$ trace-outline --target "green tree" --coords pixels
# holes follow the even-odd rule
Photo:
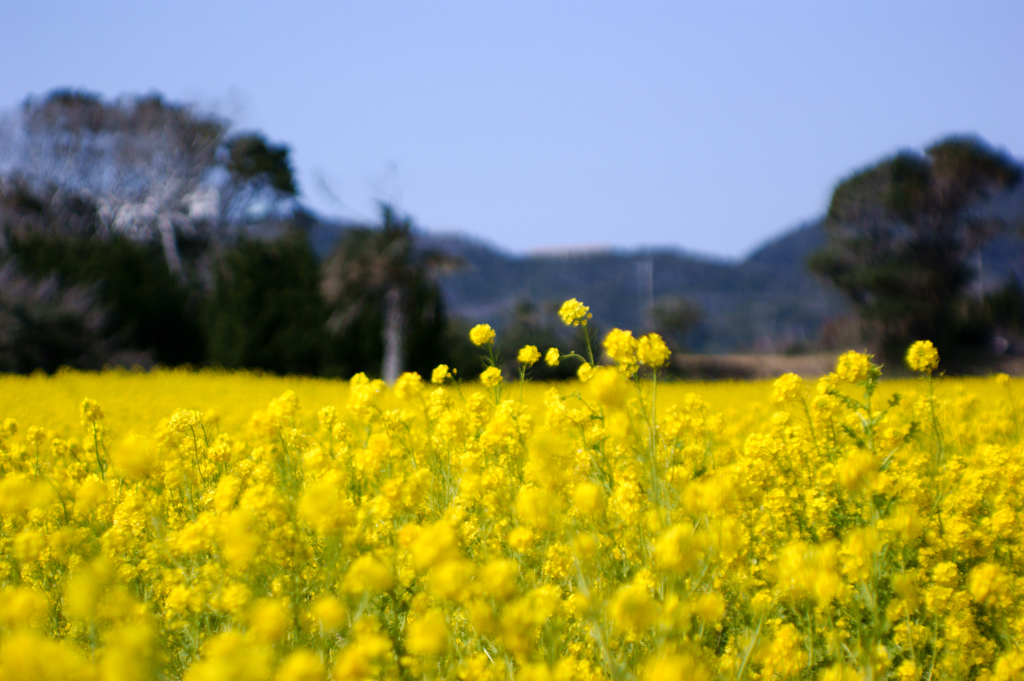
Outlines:
[[[246,133],[233,136],[226,144],[229,157],[228,169],[234,176],[266,185],[286,196],[294,196],[297,191],[288,156],[288,147],[269,143],[261,133]]]
[[[289,215],[296,188],[286,146],[270,144],[260,133],[249,132],[228,136],[229,122],[185,104],[169,102],[157,94],[106,101],[92,93],[60,88],[41,98],[28,98],[16,116],[4,120],[0,132],[0,162],[13,186],[43,202],[59,200],[62,213],[68,214],[68,195],[96,205],[84,225],[101,237],[119,233],[136,241],[159,242],[169,270],[182,281],[189,279],[189,263],[182,252],[184,245],[234,239],[239,222],[249,219],[255,207],[263,214]],[[50,221],[49,228],[60,233],[81,234],[83,219]]]
[[[261,241],[243,238],[223,254],[218,268],[217,285],[206,312],[209,361],[230,368],[258,368],[279,373],[317,374],[321,369],[326,346],[325,326],[327,315],[319,290],[319,266],[302,231],[294,230],[282,238],[272,241]]]
[[[651,312],[651,316],[655,331],[660,334],[674,351],[688,350],[688,335],[705,320],[705,313],[699,304],[678,296],[662,296],[655,300]]]
[[[415,246],[411,221],[408,217],[398,218],[390,205],[381,204],[382,219],[380,228],[355,227],[346,231],[323,267],[322,291],[330,309],[328,327],[336,336],[344,337],[375,326],[379,331],[381,354],[381,377],[391,385],[408,366],[420,364],[443,353],[441,342],[446,323],[441,297],[433,281],[434,272],[455,263],[442,254],[418,250]],[[372,350],[366,338],[363,350]]]
[[[890,361],[900,359],[909,341],[926,338],[948,346],[956,344],[957,330],[964,316],[963,294],[975,275],[967,257],[1006,225],[975,210],[987,199],[1016,185],[1022,176],[1020,164],[974,137],[949,137],[927,148],[923,155],[905,150],[841,181],[833,192],[825,225],[830,243],[810,259],[811,270],[829,279],[850,298],[864,320],[876,330],[880,353]]]
[[[110,336],[117,338],[117,344],[148,354],[154,361],[168,364],[197,363],[204,361],[204,347],[197,316],[198,302],[192,292],[180,284],[163,265],[161,250],[155,244],[137,243],[119,235],[104,240],[83,236],[61,236],[44,232],[8,236],[9,249],[22,270],[36,277],[58,276],[63,285],[83,285],[94,291],[107,311],[107,323],[104,328]]]
[[[54,274],[42,279],[27,275],[20,271],[12,259],[0,265],[0,372],[28,373],[38,369],[51,373],[63,365],[84,369],[97,369],[113,359],[119,347],[107,328],[107,314],[96,294],[95,288],[78,284],[65,287]]]
[[[260,132],[246,132],[228,138],[223,145],[221,157],[226,159],[224,165],[227,175],[219,184],[220,213],[218,219],[229,225],[242,223],[249,219],[254,208],[268,214],[274,206],[281,206],[283,201],[294,198],[298,192],[287,146],[271,144]]]
[[[986,301],[991,319],[998,329],[1024,339],[1024,286],[1019,278],[1013,276],[1003,286],[987,295]]]

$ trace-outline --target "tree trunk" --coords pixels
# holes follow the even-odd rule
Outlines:
[[[404,351],[403,344],[405,328],[405,316],[404,303],[401,288],[397,285],[390,288],[385,296],[385,307],[384,322],[382,334],[384,350],[381,375],[384,381],[389,385],[393,385],[403,370],[403,359]]]
[[[170,218],[166,215],[162,214],[158,216],[158,228],[161,235],[162,248],[170,271],[181,282],[184,278],[174,228]]]

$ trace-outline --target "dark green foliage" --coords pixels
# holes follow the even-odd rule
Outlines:
[[[216,364],[288,373],[351,375],[361,370],[377,376],[382,360],[383,297],[367,295],[359,303],[344,329],[332,335],[326,330],[328,309],[320,294],[321,266],[310,250],[302,227],[305,214],[280,227],[265,240],[243,239],[215,258],[207,242],[185,242],[182,253],[188,265],[198,272],[212,266],[210,293],[184,286],[166,267],[161,249],[156,244],[133,242],[122,236],[75,235],[50,224],[65,223],[50,214],[48,201],[40,215],[12,185],[12,191],[5,195],[6,253],[34,281],[51,277],[43,288],[19,284],[8,293],[20,295],[4,302],[3,332],[9,341],[0,352],[6,370],[54,369],[61,364],[90,368],[116,362]],[[427,374],[452,354],[444,306],[440,293],[423,272],[411,271],[404,281],[406,318],[404,326],[407,368]],[[66,289],[89,291],[89,296],[63,294]],[[102,324],[83,322],[96,319],[95,310],[102,310]],[[353,263],[343,261],[341,270],[349,272]],[[380,255],[371,248],[363,256]]]
[[[378,304],[367,304],[351,317],[343,331],[332,332],[328,329],[325,374],[333,376],[350,377],[357,373],[362,372],[378,378],[383,354],[383,345],[381,331],[383,316],[382,306]]]
[[[691,333],[703,322],[705,314],[702,308],[692,301],[676,296],[664,296],[655,300],[651,314],[653,324],[656,332],[660,334],[673,351],[684,351],[689,349]]]
[[[22,178],[9,179],[0,177],[0,226],[5,234],[23,237],[46,235],[77,237],[89,237],[101,232],[103,228],[95,202],[86,197],[52,186],[33,192]]]
[[[270,242],[242,239],[224,254],[218,265],[216,289],[208,304],[206,312],[209,362],[231,368],[257,368],[283,374],[317,374],[322,366],[326,345],[326,310],[319,292],[319,268],[302,233],[292,232],[283,238]]]
[[[227,142],[226,146],[229,159],[227,167],[231,174],[242,180],[262,182],[285,195],[292,196],[297,193],[293,174],[288,157],[289,153],[287,146],[269,144],[260,133],[247,133],[233,137]]]
[[[446,320],[446,327],[442,339],[444,349],[440,361],[434,364],[445,363],[455,372],[456,378],[460,380],[469,380],[475,378],[483,369],[481,348],[474,345],[469,339],[469,332],[473,325],[463,318],[453,317]],[[424,373],[424,378],[430,379],[430,373]]]
[[[20,237],[11,235],[8,239],[9,248],[22,270],[39,278],[54,274],[69,285],[77,284],[94,286],[109,316],[107,328],[124,346],[149,353],[155,361],[167,364],[196,363],[203,361],[204,349],[200,328],[196,319],[196,306],[189,293],[168,271],[159,247],[154,244],[137,243],[119,236],[106,239],[34,234]]]
[[[5,302],[7,338],[21,339],[15,349],[27,356],[38,350],[40,365],[49,365],[48,356],[74,357],[75,351],[49,347],[77,335],[105,351],[91,354],[107,362],[112,347],[128,351],[120,356],[169,364],[212,362],[232,367],[250,367],[284,373],[377,373],[384,355],[384,364],[428,372],[445,357],[447,332],[443,301],[431,278],[432,257],[414,247],[410,222],[382,205],[383,223],[360,248],[330,260],[343,279],[344,294],[328,309],[321,296],[321,269],[305,240],[312,220],[295,201],[297,189],[287,146],[270,143],[260,131],[227,136],[228,122],[153,94],[108,102],[93,93],[57,89],[44,97],[24,101],[9,150],[10,172],[0,178],[0,265],[12,256],[33,282],[53,274],[45,286],[18,285],[19,296]],[[103,312],[104,324],[75,331],[74,316],[94,318],[93,313],[60,303],[76,285],[86,286]],[[329,311],[344,318],[331,337],[325,328]],[[238,233],[253,237],[238,242]]]
[[[448,325],[444,302],[438,287],[424,278],[409,290],[408,305],[409,314],[407,319],[405,340],[406,346],[406,370],[417,372],[429,379],[432,370],[440,363],[449,363],[452,353],[446,337]]]
[[[24,275],[11,260],[0,267],[0,371],[22,373],[42,370],[51,373],[62,365],[84,369],[98,369],[110,359],[117,346],[106,333],[106,313],[97,299],[94,290],[80,285],[64,286],[55,275],[41,279]]]
[[[458,340],[450,331],[450,324],[445,311],[443,300],[437,287],[427,281],[419,280],[407,292],[407,305],[410,312],[405,322],[405,371],[414,371],[429,379],[432,369],[442,363],[460,367]],[[327,362],[324,373],[348,377],[360,372],[379,378],[384,352],[383,332],[384,318],[383,296],[361,302],[343,327],[329,336]]]
[[[330,310],[327,326],[336,337],[334,363],[344,375],[357,362],[366,370],[373,365],[372,358],[379,358],[379,375],[375,368],[368,372],[393,382],[402,371],[412,370],[427,374],[447,356],[444,339],[446,332],[445,314],[440,292],[434,282],[434,275],[441,268],[454,266],[454,258],[430,250],[416,248],[411,220],[407,217],[400,218],[389,205],[381,204],[382,218],[380,227],[353,227],[344,231],[323,268],[322,290]]]
[[[77,130],[83,129],[92,132],[97,132],[104,128],[108,113],[100,95],[92,92],[67,88],[59,88],[51,91],[40,101],[29,99],[24,103],[22,108],[33,129],[43,128],[52,129]]]
[[[918,339],[930,339],[947,352],[964,343],[984,343],[986,334],[980,330],[963,295],[976,274],[967,259],[1006,226],[998,219],[980,217],[975,208],[990,198],[1013,187],[1021,178],[1021,168],[1014,160],[974,138],[952,137],[930,146],[924,156],[905,151],[851,176],[835,187],[825,227],[830,239],[827,247],[815,253],[809,263],[812,270],[830,280],[849,297],[869,326],[877,330],[875,341],[884,359],[899,362],[908,344]]]
[[[1007,281],[1004,286],[986,296],[986,303],[992,321],[999,330],[1016,335],[1024,341],[1024,285],[1015,277]]]

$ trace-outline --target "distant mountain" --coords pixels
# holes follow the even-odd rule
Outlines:
[[[577,298],[590,306],[596,323],[603,328],[620,327],[642,332],[652,327],[648,314],[652,298],[677,297],[697,303],[706,312],[703,324],[691,334],[690,346],[703,351],[720,352],[757,347],[773,349],[816,338],[824,320],[847,310],[841,298],[808,274],[802,264],[805,252],[815,249],[818,237],[802,228],[765,246],[745,261],[718,260],[669,249],[595,252],[513,256],[474,240],[452,235],[420,234],[422,247],[439,249],[464,259],[464,268],[440,281],[450,312],[474,322],[487,322],[501,329],[518,302],[528,301],[541,308],[556,309],[566,298]]]
[[[759,247],[743,260],[717,259],[673,249],[603,250],[592,249],[515,256],[474,237],[421,231],[417,235],[419,248],[437,250],[459,258],[463,266],[439,280],[450,314],[472,323],[486,322],[502,330],[519,304],[527,302],[553,319],[558,306],[567,298],[577,298],[591,307],[595,324],[604,329],[619,327],[641,332],[651,329],[650,300],[673,296],[697,303],[705,312],[704,322],[687,338],[691,349],[704,352],[781,351],[798,344],[814,344],[826,324],[851,312],[848,303],[834,287],[809,273],[806,264],[810,254],[826,245],[827,238],[821,220],[803,223]],[[1024,277],[1024,186],[986,208],[1018,228],[1016,232],[995,238],[980,252],[980,281],[987,291],[1002,285],[1011,276]],[[350,223],[319,222],[309,231],[315,253],[324,258]]]
[[[806,269],[805,264],[809,255],[827,244],[827,237],[822,226],[821,219],[804,223],[767,242],[751,252],[744,262],[748,264],[756,264],[792,270]]]

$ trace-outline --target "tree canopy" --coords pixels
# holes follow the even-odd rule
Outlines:
[[[167,101],[157,94],[107,101],[89,92],[59,89],[41,98],[28,98],[15,115],[0,120],[0,264],[7,287],[0,308],[0,370],[52,369],[62,363],[92,367],[127,356],[140,363],[208,363],[289,373],[350,374],[382,368],[390,379],[407,366],[426,372],[447,359],[443,338],[446,322],[440,293],[430,280],[430,256],[415,248],[410,220],[383,206],[381,228],[349,228],[338,253],[324,268],[309,247],[310,216],[301,206],[287,146],[272,142],[260,131],[232,132],[229,121],[187,105]]]
[[[955,344],[965,316],[963,295],[976,273],[967,258],[1006,225],[979,210],[985,201],[1015,186],[1022,176],[1020,164],[976,137],[953,136],[932,144],[923,154],[906,150],[860,171],[840,182],[833,192],[826,221],[829,244],[811,258],[811,270],[826,277],[847,294],[867,323],[874,327],[882,355],[891,359],[900,357],[908,342],[924,338]]]
[[[78,90],[56,90],[42,98],[28,98],[0,132],[0,168],[24,192],[38,197],[76,195],[96,206],[96,234],[122,234],[134,240],[160,242],[169,270],[182,279],[187,276],[180,252],[180,241],[216,239],[246,215],[246,209],[254,204],[271,204],[293,197],[297,191],[286,146],[271,144],[260,133],[240,133],[229,137],[230,123],[218,116],[187,105],[167,101],[157,94],[103,101],[98,95]]]
[[[336,335],[365,324],[368,317],[378,321],[372,325],[381,329],[380,346],[365,339],[361,345],[365,350],[375,355],[380,347],[381,376],[391,384],[409,367],[422,371],[432,369],[422,361],[442,355],[442,337],[445,331],[444,307],[433,277],[439,267],[450,265],[452,259],[437,252],[420,250],[415,247],[412,222],[407,216],[400,218],[390,205],[382,204],[380,227],[357,227],[348,229],[325,264],[321,290],[331,310],[328,326]]]

